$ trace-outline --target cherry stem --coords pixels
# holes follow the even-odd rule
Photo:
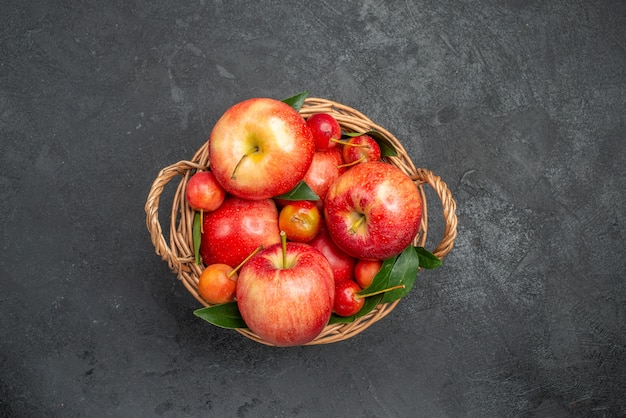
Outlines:
[[[360,158],[352,162],[336,166],[338,167],[336,168],[341,168],[348,167],[359,164],[360,163],[364,161],[367,157],[367,155],[362,155]]]
[[[286,261],[287,243],[287,239],[285,231],[280,231],[281,242],[282,246],[282,257],[283,269],[286,269],[287,259]]]
[[[348,231],[350,235],[352,235],[356,233],[358,228],[361,226],[366,219],[366,217],[365,215],[361,215],[361,217],[352,225]]]
[[[239,168],[245,159],[250,156],[250,155],[259,151],[259,148],[260,147],[256,146],[251,149],[251,150],[244,154],[241,158],[237,163],[232,173],[231,178],[232,180],[236,180],[237,174],[237,172]]]
[[[263,245],[261,245],[258,247],[251,253],[236,267],[230,272],[227,275],[227,277],[231,277],[247,262],[256,254],[262,249],[263,249]]]
[[[373,296],[390,291],[398,289],[403,289],[406,287],[403,283],[402,285],[398,285],[388,288],[380,290],[366,294],[363,294],[355,293],[355,297],[358,298],[366,298],[372,296]]]

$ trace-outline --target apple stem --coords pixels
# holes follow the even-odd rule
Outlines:
[[[236,267],[230,272],[227,275],[227,277],[231,277],[247,262],[256,254],[262,249],[263,249],[263,245],[261,245],[258,247],[251,253]]]
[[[364,161],[367,157],[367,155],[362,155],[360,158],[352,162],[336,166],[338,167],[336,168],[341,168],[350,167],[354,165],[356,165]]]
[[[397,285],[392,287],[380,290],[366,294],[362,294],[356,293],[355,296],[357,298],[366,298],[372,296],[373,296],[390,291],[398,289],[404,289],[406,286],[403,284],[399,285]]]
[[[239,168],[245,159],[250,156],[250,155],[259,151],[259,148],[260,147],[256,146],[251,149],[251,150],[244,154],[241,158],[237,163],[232,173],[231,178],[232,180],[236,180],[237,174],[237,172]]]
[[[361,215],[361,216],[350,228],[348,232],[352,235],[354,235],[357,231],[357,230],[363,223],[366,219],[366,217],[365,215]]]
[[[286,261],[287,245],[287,239],[285,231],[280,231],[281,242],[282,246],[282,257],[283,269],[286,269],[287,259]]]
[[[200,211],[200,230],[201,234],[204,234],[203,223],[203,217],[204,211],[202,208]]]

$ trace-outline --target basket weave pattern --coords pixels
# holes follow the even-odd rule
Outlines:
[[[145,206],[147,228],[156,252],[167,262],[170,269],[177,274],[178,278],[199,303],[205,306],[209,306],[198,293],[198,279],[205,265],[197,265],[194,258],[192,230],[194,213],[185,200],[185,188],[190,177],[197,171],[208,170],[208,148],[205,143],[190,160],[180,161],[161,170],[152,184]],[[421,168],[416,168],[401,143],[387,130],[377,125],[359,111],[335,102],[318,98],[307,98],[299,112],[306,118],[316,113],[328,113],[335,117],[345,132],[366,132],[375,129],[391,143],[397,151],[397,156],[383,158],[388,163],[394,165],[410,177],[418,189],[422,198],[423,214],[419,231],[413,242],[416,246],[424,246],[427,237],[428,225],[428,215],[426,197],[423,187],[426,183],[433,188],[441,202],[445,225],[443,238],[432,252],[441,259],[453,248],[457,227],[456,204],[446,184],[437,176],[428,170]],[[390,313],[400,301],[381,304],[365,316],[358,318],[353,323],[328,325],[319,336],[307,345],[334,343],[347,339],[358,334]],[[169,241],[164,237],[159,218],[159,202],[165,186],[176,177],[180,179],[174,195],[170,216]],[[271,345],[247,329],[236,329],[239,333],[262,344]]]

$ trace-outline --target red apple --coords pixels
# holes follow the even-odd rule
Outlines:
[[[185,193],[188,204],[195,210],[200,211],[212,211],[218,208],[222,203],[225,197],[225,191],[215,178],[212,172],[208,171],[196,172],[196,173],[190,177],[187,183]]]
[[[280,233],[278,225],[278,211],[273,200],[269,199],[259,200],[248,200],[229,195],[218,209],[204,214],[203,223],[203,232],[201,239],[200,254],[205,265],[220,263],[232,266],[237,266],[260,245],[267,246],[280,242]]]
[[[251,331],[270,344],[286,347],[306,344],[316,338],[328,323],[332,312],[334,301],[334,283],[330,266],[325,257],[317,250],[307,244],[287,242],[284,249],[281,244],[276,244],[261,251],[247,262],[241,269],[237,283],[236,297],[241,316]]]
[[[328,233],[327,228],[323,225],[317,235],[309,244],[322,252],[330,264],[333,272],[333,276],[336,282],[352,279],[354,267],[357,260],[340,249],[333,241]]]
[[[279,214],[279,229],[285,232],[288,240],[303,243],[309,242],[319,233],[322,223],[321,214],[316,204],[311,201],[293,201],[286,204],[281,210]]]
[[[340,139],[342,134],[340,125],[332,115],[325,113],[318,113],[310,116],[306,121],[315,139],[316,149],[322,151],[327,150],[336,146]]]
[[[264,199],[276,196],[290,191],[301,181],[311,163],[315,149],[315,142],[305,121],[297,111],[286,103],[268,98],[252,98],[234,105],[227,110],[215,124],[208,142],[210,167],[218,181],[228,193],[246,199]]]
[[[345,166],[349,166],[370,161],[378,161],[381,157],[381,150],[379,144],[370,136],[366,134],[351,138],[343,145],[342,155]]]
[[[354,273],[355,281],[364,289],[368,287],[372,282],[375,275],[380,271],[382,264],[382,260],[358,260],[355,265],[354,269]]]
[[[343,161],[340,148],[332,148],[326,151],[315,151],[312,162],[308,170],[303,179],[306,183],[320,198],[318,207],[321,208],[326,194],[331,183],[342,173],[347,169],[338,167],[344,163]]]
[[[419,229],[422,212],[422,201],[417,188],[409,176],[394,166],[383,162],[370,161],[351,167],[331,185],[325,199],[325,220],[329,233],[336,245],[351,256],[361,259],[385,259],[399,253],[411,244]]]
[[[357,314],[364,305],[365,299],[357,295],[362,289],[354,280],[345,280],[335,284],[335,294],[334,311],[337,315],[345,317],[351,316]]]

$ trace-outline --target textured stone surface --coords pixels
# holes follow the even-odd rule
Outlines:
[[[4,0],[0,17],[0,328],[0,415],[15,417],[50,416],[371,416],[478,417],[493,416],[610,417],[626,415],[626,265],[625,258],[626,186],[625,128],[626,8],[624,1],[515,1],[267,2],[213,1],[20,2]],[[212,327],[192,316],[197,304],[154,252],[145,228],[143,204],[159,168],[190,157],[205,140],[215,120],[230,104],[254,96],[286,97],[303,90],[356,107],[401,139],[416,164],[431,169],[446,181],[458,203],[459,236],[442,268],[422,274],[411,294],[385,319],[349,341],[320,347],[273,349],[255,343],[234,332]],[[435,197],[430,197],[432,245],[442,231]]]

